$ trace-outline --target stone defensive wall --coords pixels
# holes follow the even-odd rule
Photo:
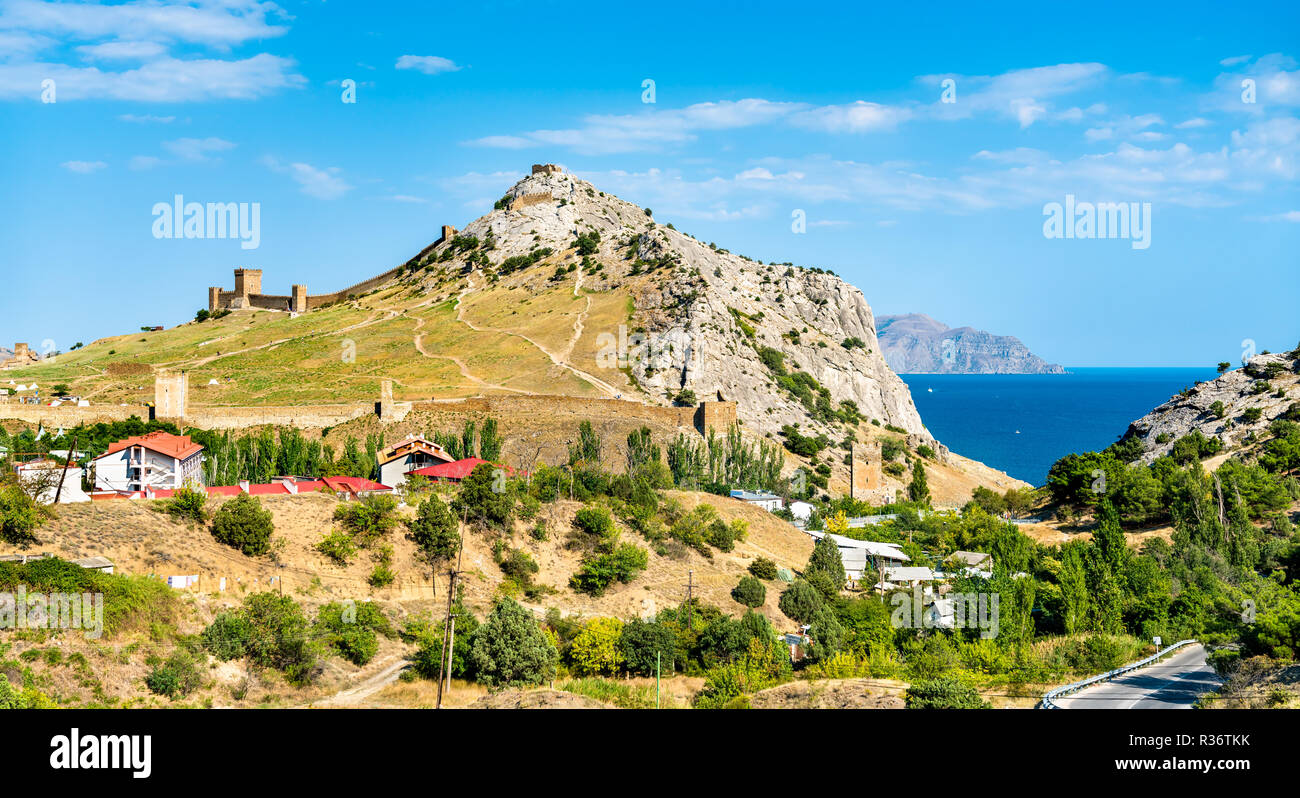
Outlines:
[[[10,402],[0,402],[0,420],[8,419],[21,421],[31,424],[43,424],[48,427],[68,428],[83,424],[108,423],[128,420],[132,415],[147,420],[149,416],[150,407],[142,405],[123,406],[105,405],[82,407],[71,405],[56,406],[21,404],[11,400]]]
[[[177,421],[180,425],[215,430],[233,430],[262,425],[288,426],[306,429],[315,429],[336,426],[361,417],[375,414],[374,405],[357,403],[332,405],[244,407],[189,407],[184,418]],[[108,423],[127,420],[133,416],[147,421],[153,408],[144,405],[122,406],[107,405],[84,407],[68,405],[53,407],[45,405],[26,405],[0,402],[0,420],[9,419],[53,427],[69,428],[82,424]]]
[[[400,275],[406,266],[401,266],[361,282],[340,291],[330,294],[308,296],[306,302],[308,310],[323,307],[353,296],[363,294]],[[286,303],[286,310],[291,299],[290,297],[283,297]]]
[[[427,412],[472,415],[511,416],[544,415],[559,419],[573,419],[577,420],[613,417],[657,425],[693,428],[696,415],[696,407],[662,407],[621,400],[580,398],[548,395],[525,396],[491,396],[449,401],[417,402],[412,405],[414,410]]]

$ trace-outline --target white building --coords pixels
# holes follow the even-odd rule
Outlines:
[[[948,561],[952,563],[963,572],[972,576],[979,576],[990,580],[993,575],[993,558],[991,554],[981,552],[957,551],[948,557]]]
[[[912,566],[905,567],[889,567],[884,569],[884,580],[895,585],[905,585],[909,586],[918,585],[928,582],[944,581],[948,579],[948,575],[942,572],[936,571],[928,567]]]
[[[801,501],[794,501],[788,506],[796,522],[806,523],[815,509],[813,505],[807,502]]]
[[[910,557],[902,552],[897,544],[858,540],[837,535],[829,534],[830,538],[837,544],[847,577],[855,581],[860,579],[867,568],[879,571],[902,565],[910,561]],[[823,538],[829,533],[807,530],[807,534],[816,540]]]
[[[132,492],[149,489],[178,489],[187,485],[203,487],[203,447],[186,436],[176,436],[161,430],[115,442],[110,445],[106,453],[94,459],[95,487],[97,491]]]
[[[53,504],[57,495],[60,504],[86,502],[91,500],[82,487],[83,468],[71,464],[65,469],[63,465],[52,460],[39,460],[15,466],[15,472],[25,488],[35,493],[34,499],[40,504]]]
[[[763,492],[754,492],[742,490],[731,490],[730,496],[773,513],[785,506],[781,497],[774,494]]]
[[[452,457],[443,447],[418,436],[410,436],[402,441],[381,451],[378,455],[380,483],[391,488],[398,488],[406,482],[407,474],[416,470],[445,463],[455,462],[456,458]]]

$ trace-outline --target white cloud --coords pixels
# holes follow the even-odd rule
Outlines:
[[[1241,55],[1222,59],[1219,63],[1221,66],[1228,67],[1234,66],[1243,63],[1247,62],[1253,57],[1250,55]]]
[[[908,109],[892,107],[860,100],[846,105],[829,105],[796,113],[791,118],[791,123],[799,127],[835,133],[858,133],[894,129],[898,124],[911,118],[911,113]]]
[[[176,116],[137,115],[133,114],[122,114],[117,117],[119,121],[140,124],[169,124],[175,120]]]
[[[334,167],[321,169],[306,163],[298,162],[283,165],[277,160],[268,156],[262,159],[263,164],[275,172],[289,175],[299,186],[302,193],[319,199],[330,200],[340,198],[353,188],[340,177],[341,169]]]
[[[95,39],[112,37],[127,40],[158,40],[194,43],[225,48],[252,40],[270,39],[284,35],[288,28],[268,22],[268,18],[284,17],[284,12],[274,3],[255,0],[196,0],[192,3],[163,0],[141,0],[112,5],[31,0],[7,0],[0,15],[0,29],[15,29],[46,32],[61,38]]]
[[[121,100],[156,102],[177,102],[228,99],[255,99],[270,95],[283,88],[295,88],[304,85],[307,79],[293,73],[293,60],[266,54],[260,54],[243,60],[231,61],[204,59],[186,61],[168,57],[122,72],[105,72],[93,67],[75,67],[51,63],[0,64],[0,100],[34,97],[45,78],[56,80],[59,102],[70,99]]]
[[[1176,124],[1174,127],[1178,130],[1203,128],[1211,125],[1210,121],[1202,117],[1195,117]]]
[[[140,171],[152,169],[163,164],[163,160],[155,156],[136,155],[130,159],[128,166],[131,170]]]
[[[1050,99],[1098,87],[1109,74],[1108,67],[1098,63],[1069,63],[1009,71],[995,76],[972,76],[953,74],[924,75],[917,80],[935,87],[935,101],[927,111],[936,118],[947,119],[967,118],[977,113],[993,113],[1015,120],[1023,129],[1044,118],[1075,122],[1081,121],[1088,112],[1074,106],[1054,115]],[[956,103],[939,102],[941,82],[947,78],[956,83]]]
[[[585,154],[610,154],[661,149],[666,145],[679,145],[695,141],[699,131],[739,129],[778,121],[809,106],[801,103],[786,103],[750,98],[736,101],[707,102],[669,110],[648,110],[644,113],[617,115],[590,115],[583,118],[581,128],[543,129],[515,135],[496,135],[471,140],[466,144],[517,150],[527,146],[565,147]]]
[[[434,75],[447,72],[459,71],[462,67],[457,65],[449,59],[438,56],[401,55],[396,61],[395,68],[401,70],[415,70],[428,75]]]
[[[174,155],[184,160],[191,161],[209,161],[209,154],[233,149],[236,145],[226,140],[214,137],[202,138],[184,138],[163,142],[162,147]]]
[[[61,164],[62,167],[72,172],[80,174],[89,174],[107,167],[107,163],[100,161],[68,161]]]
[[[141,41],[115,41],[94,45],[78,46],[77,51],[90,59],[101,60],[146,60],[162,55],[166,52],[166,48],[157,42]]]
[[[271,21],[288,18],[276,4],[257,0],[134,0],[110,5],[81,2],[45,2],[41,0],[0,0],[0,100],[29,99],[45,79],[54,80],[59,101],[88,99],[175,102],[233,99],[255,99],[305,84],[293,60],[264,53],[233,60],[194,56],[194,51],[205,47],[223,53],[238,45],[282,36],[289,28]],[[48,55],[60,49],[82,62],[74,63]],[[174,48],[184,50],[185,59],[168,54]]]
[[[1293,223],[1300,223],[1300,210],[1295,210],[1264,217],[1261,219],[1264,221],[1277,221]]]

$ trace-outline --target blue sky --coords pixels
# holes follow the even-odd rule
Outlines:
[[[211,285],[231,286],[234,267],[263,268],[265,291],[284,294],[297,281],[323,293],[395,266],[433,240],[443,222],[460,226],[483,213],[533,162],[554,162],[699,237],[756,259],[830,268],[862,289],[877,314],[923,312],[949,323],[1018,336],[1041,356],[1071,366],[1189,366],[1237,359],[1247,338],[1260,350],[1291,348],[1300,340],[1300,66],[1300,11],[1294,3],[1259,3],[1240,11],[1199,4],[1011,4],[1001,8],[885,5],[838,10],[785,3],[674,4],[253,2],[246,0],[93,4],[0,0],[0,263],[0,341],[72,343],[191,318]],[[245,251],[236,240],[155,240],[152,207],[178,194],[193,202],[260,202],[261,246]],[[1150,203],[1150,247],[1136,250],[1128,240],[1045,239],[1043,207],[1068,195],[1082,202]],[[356,81],[356,103],[342,102],[344,80]],[[806,216],[806,233],[791,230],[796,209]],[[54,102],[42,102],[46,80],[53,80]],[[654,103],[645,102],[645,80],[654,80]]]

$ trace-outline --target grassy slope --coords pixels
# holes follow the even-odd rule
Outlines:
[[[552,353],[567,360],[571,342],[573,366],[619,386],[628,386],[625,377],[610,369],[596,371],[596,339],[602,331],[617,334],[617,325],[625,320],[628,297],[624,291],[574,293],[574,274],[567,279],[532,289],[522,279],[475,287],[458,309],[456,301],[464,280],[445,281],[428,291],[397,283],[353,301],[297,316],[275,311],[237,311],[221,319],[185,324],[165,331],[132,333],[101,339],[47,363],[3,372],[5,382],[39,383],[45,390],[62,381],[96,404],[142,403],[153,400],[151,373],[158,368],[189,371],[193,405],[317,404],[373,401],[381,378],[394,378],[396,399],[440,399],[509,392],[593,396],[603,395],[585,379],[551,360]],[[575,323],[585,322],[582,336],[574,343]],[[350,362],[343,355],[352,349],[356,355]]]

